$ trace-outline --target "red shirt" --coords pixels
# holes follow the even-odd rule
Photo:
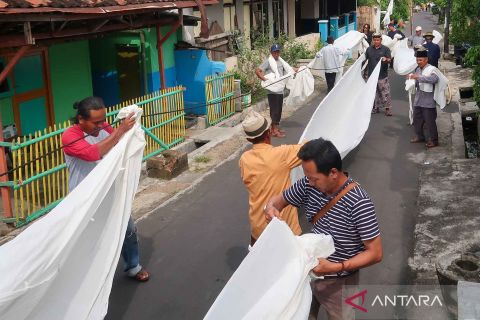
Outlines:
[[[81,159],[85,161],[97,161],[101,159],[101,156],[97,144],[91,144],[84,138],[86,134],[84,131],[83,132],[77,123],[69,128],[63,133],[62,137],[62,141],[64,153],[70,156],[75,157]],[[103,129],[109,134],[113,134],[113,129],[106,121],[103,125]]]

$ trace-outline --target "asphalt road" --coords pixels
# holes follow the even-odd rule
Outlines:
[[[246,255],[250,236],[247,218],[247,194],[239,176],[238,157],[221,166],[204,180],[192,191],[162,208],[138,224],[141,247],[141,262],[152,274],[149,282],[140,284],[128,279],[118,269],[113,285],[107,319],[201,319],[225,284]],[[408,103],[404,88],[404,79],[391,71],[390,75],[394,117],[386,117],[382,114],[373,115],[369,128],[362,142],[345,160],[345,168],[367,191],[374,201],[383,239],[384,259],[380,264],[362,270],[360,280],[364,284],[409,284],[407,260],[412,251],[419,169],[413,157],[424,150],[424,145],[408,143],[413,131],[408,124]],[[320,102],[320,97],[282,123],[287,132],[287,138],[274,140],[274,144],[285,143],[296,143],[311,115]],[[434,24],[428,16],[423,22],[421,14],[415,24]],[[303,229],[308,232],[308,227],[302,216]]]

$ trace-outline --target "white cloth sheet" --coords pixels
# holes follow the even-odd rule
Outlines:
[[[383,21],[384,26],[387,26],[390,22],[390,16],[392,15],[393,11],[393,7],[394,1],[392,0],[390,0],[389,4],[386,11]]]
[[[317,108],[305,129],[299,141],[301,142],[318,138],[323,138],[332,141],[340,153],[343,158],[361,142],[365,133],[368,128],[371,116],[371,110],[374,102],[381,62],[378,63],[374,71],[366,83],[361,76],[362,63],[365,59],[365,55],[362,55],[350,68],[341,80],[323,100]],[[296,181],[304,176],[301,168],[297,167],[292,172],[292,181]]]
[[[288,98],[287,96],[286,105],[291,106],[298,105],[302,103],[313,93],[314,89],[314,78],[310,71],[306,66],[302,66],[295,75],[296,76],[289,81],[290,88],[290,92]]]
[[[416,60],[413,49],[406,47],[401,47],[396,49],[396,55],[393,64],[394,70],[397,74],[402,75],[406,75],[413,72],[417,66]]]
[[[318,257],[326,258],[334,252],[334,246],[332,236],[320,234],[307,234],[300,236],[295,236],[285,222],[273,218],[249,253],[227,283],[205,316],[204,320],[235,320],[239,319],[248,320],[289,320],[294,319],[303,320],[308,318],[312,296],[309,273],[318,263]]]
[[[443,110],[447,104],[446,91],[448,87],[449,81],[438,68],[431,66],[431,71],[437,75],[439,79],[438,83],[435,84],[434,93],[434,99],[437,105]],[[405,89],[409,96],[409,111],[410,123],[413,123],[413,120],[412,113],[413,115],[412,97],[415,93],[416,88],[415,87],[415,80],[411,79],[407,79],[405,83]]]
[[[340,67],[337,73],[336,79],[336,83],[339,82],[343,74],[343,67],[348,57],[348,54],[355,52],[363,53],[368,47],[368,44],[365,39],[365,35],[358,31],[352,30],[343,35],[337,39],[335,41],[333,45],[342,55],[339,59],[339,63]],[[325,79],[325,73],[326,65],[323,56],[318,52],[315,57],[308,65],[308,67],[318,71],[321,78]]]
[[[262,81],[261,86],[268,89],[270,91],[276,93],[283,93],[286,86],[288,86],[288,83],[294,73],[293,68],[285,61],[280,57],[279,58],[278,62],[270,55],[268,60],[270,67],[274,72],[266,75],[267,81]],[[285,73],[282,77],[278,71],[277,64],[278,63],[282,63]]]
[[[432,33],[434,35],[434,39],[432,41],[433,43],[438,44],[443,38],[442,34],[438,31],[437,30],[433,30]]]
[[[2,320],[18,320],[27,319],[50,320],[103,319],[107,312],[109,296],[115,271],[119,258],[135,192],[138,185],[145,142],[143,131],[140,126],[138,116],[137,123],[104,158],[93,170],[60,204],[47,215],[27,228],[14,239],[0,247],[0,272],[3,276],[0,285],[0,316]]]

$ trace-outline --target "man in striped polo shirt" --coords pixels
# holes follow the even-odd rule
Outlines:
[[[359,274],[358,270],[381,261],[383,253],[379,229],[374,206],[366,191],[350,178],[342,170],[342,161],[339,153],[333,143],[320,138],[306,143],[300,150],[298,156],[301,160],[305,176],[281,194],[271,198],[265,207],[265,213],[267,220],[277,217],[281,217],[281,210],[288,205],[304,208],[307,218],[311,222],[315,221],[311,232],[331,235],[334,242],[335,252],[326,259],[319,259],[319,263],[312,271],[318,276],[323,276],[323,279],[312,281],[313,301],[309,319],[317,319],[319,303],[325,308],[329,319],[349,319],[355,317],[352,309],[345,308],[346,312],[342,312],[342,286],[358,284]],[[326,212],[321,208],[329,208]]]

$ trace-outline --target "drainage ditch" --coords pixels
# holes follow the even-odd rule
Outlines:
[[[480,158],[480,142],[479,133],[480,135],[479,112],[472,112],[462,116],[462,124],[464,136],[465,148],[465,157],[471,159]],[[463,87],[459,88],[460,100],[460,104],[466,104],[475,105],[473,98],[473,87]]]

